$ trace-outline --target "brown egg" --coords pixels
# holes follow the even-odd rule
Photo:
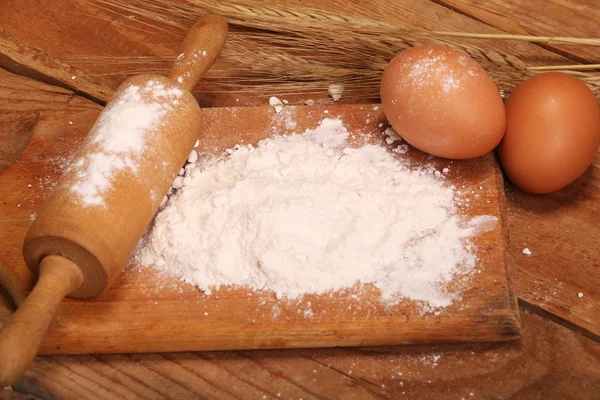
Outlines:
[[[427,45],[408,49],[398,54],[390,63],[384,72],[381,83],[381,98],[384,112],[388,120],[399,135],[409,143],[422,151],[445,158],[462,159],[474,158],[485,154],[494,149],[501,140],[505,129],[505,112],[503,102],[499,92],[493,81],[482,67],[465,53],[448,47]]]
[[[514,184],[527,191],[540,194],[553,192],[566,186],[580,177],[593,161],[600,144],[600,107],[593,93],[581,80],[563,73],[547,73],[532,77],[519,85],[509,97],[506,104],[507,120],[507,130],[498,150],[503,169]]]

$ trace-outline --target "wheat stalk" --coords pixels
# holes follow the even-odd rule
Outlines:
[[[464,38],[485,39],[515,40],[526,41],[536,43],[556,44],[577,45],[581,45],[600,46],[600,38],[587,38],[565,37],[538,36],[526,35],[504,34],[483,34],[460,32],[431,31],[433,32],[424,32],[424,34],[438,36],[460,37]]]
[[[528,70],[533,71],[543,71],[564,70],[569,70],[573,71],[580,70],[593,70],[600,69],[600,64],[572,64],[570,65],[563,65],[541,66],[534,66],[528,67]]]
[[[489,49],[473,42],[477,40],[518,40],[538,43],[600,45],[600,39],[487,34],[459,32],[423,32],[406,26],[295,5],[277,4],[254,0],[236,0],[223,3],[205,0],[148,0],[134,4],[129,0],[88,0],[90,4],[117,15],[123,20],[138,24],[137,28],[172,37],[174,41],[179,40],[188,28],[198,17],[207,13],[215,13],[226,17],[230,23],[231,33],[222,56],[206,77],[202,86],[202,91],[242,93],[253,92],[288,94],[320,93],[332,82],[346,84],[345,96],[355,96],[361,100],[378,100],[381,73],[391,58],[401,50],[426,43],[447,45],[465,51],[488,71],[500,89],[507,93],[529,76],[546,71],[558,70],[581,77],[600,99],[599,64],[555,65],[529,66],[518,57],[507,52]],[[111,75],[125,75],[138,73],[166,73],[173,58],[145,57],[71,57],[68,61],[77,66],[85,66],[93,75],[95,65],[111,65]]]

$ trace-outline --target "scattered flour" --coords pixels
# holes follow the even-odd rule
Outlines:
[[[387,137],[385,138],[387,144],[392,144],[395,142],[401,142],[402,138],[398,135],[394,129],[390,127],[389,127],[385,129],[384,133]]]
[[[464,68],[453,68],[448,57],[445,53],[429,51],[425,54],[421,54],[417,57],[409,59],[410,67],[406,75],[403,80],[402,84],[409,85],[418,90],[423,90],[426,88],[440,87],[444,94],[449,94],[459,90],[465,79],[480,74],[480,71],[474,68],[473,63],[469,65],[467,56],[462,55],[458,57],[458,63]]]
[[[273,107],[276,113],[280,113],[283,109],[283,105],[284,103],[278,98],[273,96],[269,98],[269,105]]]
[[[142,156],[148,141],[148,136],[173,104],[177,104],[178,100],[183,94],[182,90],[175,88],[167,88],[161,83],[157,81],[149,81],[145,86],[130,85],[120,92],[100,116],[91,131],[88,144],[92,146],[94,150],[72,164],[69,168],[75,171],[76,177],[71,189],[73,193],[78,196],[83,206],[105,206],[103,195],[111,186],[113,177],[116,172],[128,170],[135,172],[136,168],[135,158]]]
[[[350,135],[340,119],[323,119],[317,129],[287,136],[275,135],[259,142],[257,146],[237,145],[220,158],[201,160],[177,186],[181,186],[157,216],[152,228],[142,240],[137,256],[142,264],[149,265],[199,287],[207,294],[223,285],[237,285],[259,290],[273,290],[278,298],[297,299],[308,293],[320,294],[354,287],[358,284],[371,284],[381,292],[381,301],[392,304],[407,298],[438,308],[450,305],[460,295],[446,290],[445,286],[457,276],[465,276],[475,268],[476,260],[469,237],[484,229],[493,229],[496,218],[483,215],[466,222],[457,216],[454,201],[457,191],[430,167],[416,167],[381,146],[368,144],[358,148],[349,148],[347,140]]]
[[[333,101],[335,102],[339,101],[342,97],[344,89],[344,86],[341,84],[330,84],[328,88],[328,92]]]

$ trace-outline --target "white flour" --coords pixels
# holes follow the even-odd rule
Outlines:
[[[176,105],[183,93],[179,88],[166,88],[162,83],[155,81],[149,81],[146,85],[142,86],[131,85],[125,88],[118,97],[114,99],[101,115],[91,131],[89,139],[95,151],[76,161],[70,168],[75,170],[76,180],[71,189],[74,194],[78,196],[84,206],[105,206],[103,195],[110,188],[114,174],[118,171],[129,170],[135,172],[136,168],[136,157],[142,155],[148,140],[148,136],[165,115],[172,105]]]
[[[433,50],[429,50],[427,55],[421,55],[416,59],[411,58],[407,61],[412,63],[410,69],[403,79],[402,85],[409,85],[418,90],[424,90],[424,88],[432,88],[441,83],[441,88],[445,94],[452,93],[460,89],[467,76],[471,77],[481,73],[472,65],[468,65],[467,61],[470,59],[465,55],[459,55],[458,62],[463,68],[454,68],[448,64],[449,60],[447,55],[443,53],[437,54],[433,54]],[[445,95],[443,98],[448,99]]]
[[[344,89],[344,85],[340,84],[330,84],[328,88],[328,92],[333,101],[335,102],[339,101],[342,97]]]
[[[150,264],[204,290],[206,294],[222,285],[237,285],[274,291],[278,297],[297,298],[308,293],[324,293],[353,287],[357,284],[371,284],[380,290],[382,301],[393,303],[406,298],[424,302],[433,307],[448,307],[458,294],[446,292],[444,286],[457,274],[466,274],[474,268],[476,261],[469,240],[477,226],[495,224],[495,217],[480,217],[471,224],[461,222],[454,208],[455,191],[434,168],[414,168],[381,146],[368,145],[358,148],[347,147],[348,132],[339,119],[324,119],[318,128],[300,135],[277,136],[261,141],[256,148],[248,145],[229,149],[227,158],[206,160],[190,172],[181,189],[172,196],[164,209],[157,216],[153,227],[144,240],[138,257],[143,264]]]

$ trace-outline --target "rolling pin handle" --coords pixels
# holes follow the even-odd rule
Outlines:
[[[226,20],[216,15],[206,15],[198,20],[189,30],[183,42],[181,52],[175,61],[172,69],[169,75],[170,79],[177,82],[186,90],[191,91],[203,75],[213,64],[221,52],[225,44],[228,32],[228,28]]]
[[[60,256],[47,256],[41,261],[39,279],[36,285],[28,297],[20,306],[0,332],[0,387],[10,386],[21,377],[35,357],[59,305],[68,294],[80,287],[83,282],[83,274],[76,264],[67,259]]]

